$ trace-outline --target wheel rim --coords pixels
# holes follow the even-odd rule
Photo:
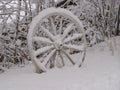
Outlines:
[[[53,67],[56,66],[56,59],[58,55],[61,60],[62,66],[66,65],[64,61],[66,59],[63,57],[66,57],[72,65],[78,64],[79,66],[79,59],[76,63],[74,60],[71,56],[70,53],[72,51],[84,52],[85,46],[85,40],[84,33],[81,22],[80,23],[79,19],[75,16],[69,11],[64,9],[58,8],[49,8],[39,13],[39,15],[34,18],[31,24],[28,34],[28,46],[32,60],[35,65],[36,69],[40,71],[47,71],[48,69]]]

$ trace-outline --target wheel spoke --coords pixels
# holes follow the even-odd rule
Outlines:
[[[73,23],[69,24],[69,25],[65,30],[62,37],[62,40],[66,39],[65,38],[72,29],[72,28],[74,24]]]
[[[44,47],[43,47],[35,51],[34,52],[35,57],[36,56],[45,52],[54,48],[54,46],[46,46]]]
[[[85,60],[86,52],[86,50],[84,50],[84,52],[82,54],[82,61],[79,65],[79,67],[81,67]]]
[[[56,34],[56,26],[55,26],[53,17],[50,17],[49,21],[50,20],[51,29],[53,30],[55,36]]]
[[[44,67],[52,57],[52,55],[53,57],[56,52],[56,50],[52,50],[46,57],[42,63],[41,63]]]
[[[52,44],[52,43],[49,39],[44,37],[40,37],[37,36],[32,38],[34,39],[32,40],[37,41],[41,41],[45,43],[49,43]]]
[[[77,39],[82,37],[82,34],[75,34],[71,37],[66,38],[63,42],[64,43]]]
[[[63,66],[65,66],[64,60],[62,55],[61,51],[59,51],[59,55],[61,59]]]
[[[69,45],[65,44],[63,46],[70,49],[78,50],[79,51],[83,51],[84,49],[84,45],[83,44],[79,46],[77,45],[67,44]]]
[[[42,72],[43,72],[47,71],[46,67],[42,64],[41,63],[39,60],[39,59],[36,58],[34,59],[36,63],[35,63],[40,70],[42,70]]]
[[[68,53],[63,50],[61,50],[64,54],[64,55],[68,56],[67,57],[74,66],[75,64],[75,63],[72,59]]]
[[[46,33],[53,42],[54,40],[54,36],[49,32],[50,31],[45,28],[46,27],[41,26],[41,27],[45,34]]]
[[[50,64],[50,68],[51,68],[55,67],[55,63],[56,53],[51,57]]]
[[[62,28],[63,24],[62,26],[63,21],[63,17],[61,17],[60,22],[59,33],[60,35],[62,31]]]

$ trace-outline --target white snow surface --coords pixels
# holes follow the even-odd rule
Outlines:
[[[50,70],[45,73],[39,74],[34,72],[34,67],[31,62],[27,65],[24,67],[17,67],[17,66],[10,69],[1,74],[0,75],[0,90],[120,90],[120,54],[119,56],[120,52],[116,53],[113,57],[110,52],[106,49],[103,50],[103,47],[100,47],[105,44],[101,44],[90,48],[88,48],[85,62],[81,68],[75,67],[77,66],[71,67],[55,68]],[[77,60],[77,57],[76,58]]]

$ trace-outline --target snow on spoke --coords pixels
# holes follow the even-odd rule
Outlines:
[[[62,51],[58,51],[58,55],[60,58],[63,66],[65,66],[64,60],[62,55]]]
[[[56,34],[56,26],[55,26],[53,17],[50,17],[50,23],[52,28],[51,28],[53,31],[55,36]]]
[[[59,33],[60,35],[62,31],[62,29],[63,17],[61,17],[60,22]]]
[[[36,63],[35,63],[39,69],[40,69],[45,72],[46,71],[48,70],[45,68],[46,67],[42,65],[39,59],[36,58],[34,59]]]
[[[63,33],[62,40],[64,40],[64,39],[72,29],[72,28],[74,24],[73,23],[69,24],[69,25],[65,30]]]
[[[55,48],[54,50],[53,50],[49,53],[41,64],[44,66],[45,66],[52,57],[52,55],[53,57],[56,52]]]
[[[75,62],[74,62],[69,54],[70,53],[65,52],[67,51],[61,50],[64,54],[66,57],[67,55],[67,57],[74,66],[75,64]]]
[[[50,31],[45,28],[46,27],[41,26],[42,30],[49,36],[50,40],[51,38],[54,42],[54,36],[49,32]]]
[[[69,37],[64,40],[64,43],[77,39],[82,37],[82,34],[75,34],[71,37]]]
[[[62,54],[60,50],[59,55],[60,56],[63,66],[65,66],[64,60]]]
[[[54,48],[54,46],[50,45],[52,46],[46,46],[39,49],[35,51],[34,52],[35,57],[36,56],[45,52],[49,50]]]
[[[65,44],[63,46],[67,48],[76,50],[81,51],[85,50],[84,49],[84,45],[83,44],[81,45],[77,45],[67,44],[69,45]]]
[[[32,38],[34,39],[32,40],[37,41],[42,41],[43,42],[52,44],[52,43],[48,38],[36,36]]]

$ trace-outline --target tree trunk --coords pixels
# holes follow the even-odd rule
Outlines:
[[[15,53],[14,57],[15,55],[14,59],[16,63],[17,61],[17,43],[16,42],[18,38],[19,25],[20,17],[21,4],[21,0],[18,0],[18,7],[17,5],[18,8],[16,18],[16,26],[15,39],[15,52],[14,55]]]
[[[116,31],[116,35],[118,36],[120,32],[119,28],[120,26],[119,27],[120,23],[120,4],[119,6],[117,18],[117,22]]]
[[[30,0],[28,0],[29,8],[29,10],[30,14],[29,12],[30,20],[31,22],[32,20],[32,11],[31,4]]]

